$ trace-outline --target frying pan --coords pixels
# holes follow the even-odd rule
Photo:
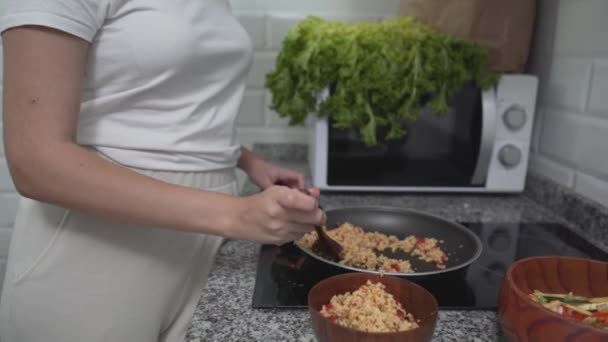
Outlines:
[[[413,210],[389,207],[353,207],[329,210],[326,211],[327,219],[326,226],[328,231],[342,224],[347,222],[360,227],[367,232],[375,231],[403,239],[410,235],[433,238],[444,242],[440,246],[448,256],[445,269],[437,269],[434,263],[428,263],[420,260],[416,257],[407,257],[415,271],[411,273],[395,272],[384,272],[384,274],[410,278],[435,276],[465,269],[481,255],[482,249],[481,240],[472,232],[462,225],[422,212]],[[303,252],[320,261],[350,271],[374,273],[378,274],[380,272],[341,264],[314,252],[301,247],[296,244]]]

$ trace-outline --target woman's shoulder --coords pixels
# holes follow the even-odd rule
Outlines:
[[[124,0],[2,0],[0,3],[0,32],[14,27],[26,25],[35,25],[48,27],[60,30],[80,37],[86,40],[91,41],[97,31],[103,24],[115,4]]]

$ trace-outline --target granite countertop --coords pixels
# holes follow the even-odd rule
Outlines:
[[[315,341],[307,310],[298,309],[290,310],[260,310],[251,308],[260,244],[242,241],[228,241],[221,248],[193,319],[187,338],[187,342],[213,341]],[[555,222],[565,224],[591,238],[605,240],[604,236],[598,236],[600,229],[585,230],[525,195],[414,195],[392,194],[344,194],[322,193],[321,202],[325,209],[361,205],[384,205],[421,210],[452,220],[471,222]],[[495,311],[440,311],[434,341],[503,341]],[[275,149],[271,146],[263,146],[257,151],[282,165],[308,173],[308,166],[301,150]],[[243,189],[243,196],[255,193],[259,189],[250,183],[246,183]]]

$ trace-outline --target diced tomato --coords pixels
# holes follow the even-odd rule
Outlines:
[[[608,316],[601,316],[597,317],[594,317],[597,321],[602,322],[608,324]]]
[[[332,304],[326,304],[325,306],[326,310],[333,310],[334,308]]]
[[[402,317],[404,316],[404,312],[400,310],[397,310],[396,314],[398,317]]]
[[[391,264],[391,268],[398,272],[400,271],[400,266],[397,264]]]
[[[562,312],[562,316],[566,317],[570,317],[570,315],[567,308],[562,306],[561,305]]]
[[[571,316],[575,319],[580,321],[581,320],[585,319],[587,317],[581,313],[580,313],[576,311],[572,311],[572,315]]]
[[[603,322],[608,323],[608,312],[597,312],[593,313],[592,317],[596,318],[599,321]]]
[[[417,244],[424,244],[426,241],[426,239],[424,238],[418,238],[417,240]]]

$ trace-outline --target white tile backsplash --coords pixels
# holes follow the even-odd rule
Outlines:
[[[589,112],[595,113],[608,117],[608,58],[596,59],[593,66],[593,72],[591,85],[589,99],[589,104],[588,108]]]
[[[267,26],[267,32],[268,48],[275,50],[279,50],[285,37],[291,28],[298,24],[301,20],[305,18],[305,15],[297,14],[282,15],[278,14],[272,14],[268,17]]]
[[[301,13],[311,13],[315,14],[322,13],[327,13],[347,15],[359,14],[362,15],[388,15],[398,13],[399,5],[399,0],[383,0],[379,1],[361,0],[331,0],[333,1],[321,0],[293,1],[277,0],[231,0],[232,8],[237,11],[247,11],[260,12],[275,11]]]
[[[606,204],[608,177],[608,97],[608,25],[608,0],[539,0],[539,11],[535,41],[540,43],[533,46],[531,65],[531,71],[540,77],[540,95],[538,112],[542,114],[542,120],[534,132],[534,139],[538,140],[539,147],[530,163],[531,172],[542,174],[593,200]]]
[[[266,95],[265,99],[266,107],[265,105],[266,111],[265,117],[266,119],[266,126],[268,127],[279,128],[283,127],[284,129],[289,127],[288,123],[290,119],[280,117],[277,113],[270,108],[272,99],[272,94],[268,91],[266,91]]]
[[[577,139],[580,139],[580,128],[577,115],[582,114],[568,114],[561,112],[546,111],[540,141],[540,152],[545,155],[549,156],[570,166],[576,165],[578,148]]]
[[[592,59],[574,58],[567,58],[555,58],[551,66],[546,91],[543,98],[543,104],[549,104],[569,109],[575,111],[584,111],[591,77]]]
[[[336,21],[342,21],[355,23],[362,22],[378,22],[382,20],[383,18],[378,16],[366,15],[351,16],[337,15],[323,15],[322,18],[327,20]]]
[[[557,0],[560,4],[557,20],[558,22],[555,35],[555,50],[557,54],[585,56],[595,56],[608,53],[608,35],[606,18],[608,18],[608,1],[604,0]]]
[[[608,181],[585,174],[579,171],[576,177],[576,181],[575,190],[581,194],[603,205],[604,206],[608,206]]]
[[[237,128],[240,142],[245,146],[251,147],[256,143],[260,142],[260,136],[264,136],[263,141],[267,143],[283,143],[286,141],[299,144],[306,144],[309,140],[309,130],[302,127],[246,127],[242,126]]]
[[[571,188],[574,184],[575,178],[575,171],[570,168],[564,166],[548,158],[538,154],[532,154],[530,158],[530,170],[535,173],[543,175],[549,178],[558,183]]]
[[[261,52],[255,54],[253,64],[251,70],[248,75],[247,85],[250,89],[255,88],[255,89],[260,88],[260,89],[264,88],[266,77],[268,73],[275,69],[275,64],[277,53],[273,52]]]
[[[265,47],[266,35],[265,19],[263,15],[249,15],[243,14],[238,16],[239,21],[248,33],[252,41],[255,50],[263,49]]]
[[[586,117],[576,122],[579,126],[573,145],[576,145],[577,154],[576,163],[579,169],[608,180],[608,120],[592,117]],[[570,140],[570,136],[566,136],[564,140]]]
[[[608,120],[593,117],[583,114],[570,114],[559,112],[552,112],[544,121],[540,144],[540,151],[545,157],[549,157],[565,166],[578,170],[582,170],[596,176],[608,178],[608,150],[605,145],[608,137]]]
[[[250,126],[259,127],[265,125],[265,114],[266,110],[265,91],[261,90],[250,90],[245,93],[237,119],[237,126]]]
[[[285,37],[289,30],[299,23],[302,19],[306,18],[307,15],[289,13],[277,13],[269,16],[267,22],[268,34],[267,38],[268,42],[268,47],[275,50],[280,48]],[[334,14],[318,14],[315,15],[326,20],[335,21],[354,22],[352,23],[363,22],[378,22],[385,16],[373,15],[350,15],[346,13]],[[308,13],[312,15],[314,13]]]

